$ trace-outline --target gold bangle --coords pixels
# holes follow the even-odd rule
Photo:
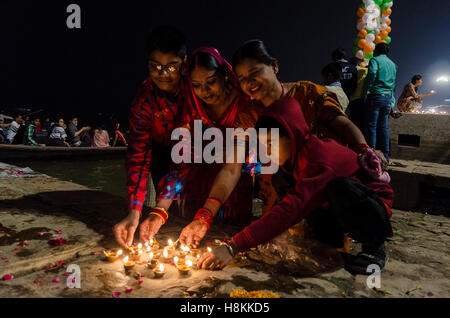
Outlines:
[[[163,226],[165,223],[165,221],[163,217],[159,214],[155,212],[152,212],[148,215],[152,215],[152,214],[156,215],[162,219],[163,221]]]

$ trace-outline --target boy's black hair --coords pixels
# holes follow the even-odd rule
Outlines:
[[[340,81],[340,80],[342,76],[342,68],[340,64],[336,62],[332,62],[334,63],[327,64],[322,70],[321,73],[324,77],[329,75],[330,73],[331,75],[335,81]]]
[[[284,126],[275,119],[272,117],[265,116],[261,116],[258,120],[255,126],[255,130],[256,129],[258,133],[260,128],[267,128],[268,130],[272,128],[278,128],[279,130],[279,137],[283,137],[290,138],[288,132]]]
[[[332,53],[332,58],[334,61],[338,61],[342,59],[345,59],[347,55],[346,51],[342,48],[336,48]]]
[[[160,26],[153,29],[150,33],[148,37],[146,46],[148,56],[156,50],[158,50],[164,53],[173,53],[180,58],[183,59],[187,56],[187,49],[185,37],[183,33],[176,28],[172,26]]]

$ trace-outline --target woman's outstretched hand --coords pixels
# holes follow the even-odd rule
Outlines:
[[[132,246],[135,232],[139,224],[140,214],[138,210],[131,210],[126,218],[121,221],[114,226],[113,230],[116,240],[121,247],[127,248]]]
[[[206,223],[200,220],[195,220],[192,222],[183,229],[180,235],[179,240],[181,244],[193,248],[197,248],[201,241],[204,237],[208,231],[208,227]]]
[[[223,245],[216,248],[211,252],[206,253],[202,256],[198,262],[198,268],[206,269],[209,270],[222,269],[232,261],[233,257],[229,250],[226,246]]]
[[[163,220],[158,216],[157,215],[151,214],[141,223],[139,233],[140,231],[140,238],[141,242],[147,242],[156,235],[163,224]]]

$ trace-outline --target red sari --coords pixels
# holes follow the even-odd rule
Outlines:
[[[191,131],[193,137],[194,120],[201,120],[203,131],[211,127],[220,129],[225,134],[225,128],[246,128],[254,127],[262,108],[251,102],[248,96],[241,91],[239,82],[230,65],[219,53],[216,49],[209,47],[203,47],[194,51],[189,59],[187,67],[195,60],[195,55],[201,52],[212,55],[224,69],[227,77],[234,89],[239,92],[218,121],[214,122],[208,115],[203,102],[197,98],[192,87],[191,79],[187,75],[187,83],[185,91],[185,96],[187,101],[186,110],[184,117],[185,127]],[[186,199],[184,216],[193,218],[198,208],[202,207],[209,194],[218,173],[222,168],[224,164],[211,163],[191,164],[182,163],[178,165],[174,165],[171,170],[159,183],[158,199]],[[229,198],[224,204],[218,213],[217,218],[221,221],[243,224],[249,223],[252,217],[253,177],[255,170],[255,164],[243,164],[243,169],[240,180]],[[191,158],[195,150],[191,144]],[[205,140],[202,147],[206,146]]]

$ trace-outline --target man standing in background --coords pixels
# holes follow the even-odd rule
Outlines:
[[[389,46],[385,43],[378,43],[374,52],[374,58],[371,59],[368,68],[368,73],[365,82],[363,91],[366,98],[364,114],[364,134],[368,144],[370,147],[381,150],[381,151],[389,162],[390,146],[390,140],[388,128],[388,120],[391,110],[397,70],[397,65],[386,56],[389,52]]]

